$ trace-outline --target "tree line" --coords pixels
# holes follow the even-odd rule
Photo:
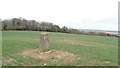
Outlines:
[[[26,31],[24,30],[35,31],[40,31],[55,32],[70,33],[77,34],[92,35],[108,36],[118,37],[116,36],[118,35],[111,35],[104,33],[89,32],[81,31],[77,29],[69,28],[65,26],[61,27],[60,27],[57,25],[50,22],[44,22],[46,21],[40,22],[38,22],[34,20],[27,20],[23,18],[19,17],[20,18],[14,18],[10,19],[0,20],[0,24],[2,24],[2,30],[1,28],[2,31],[13,30],[22,30]]]

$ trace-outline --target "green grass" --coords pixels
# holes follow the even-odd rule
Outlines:
[[[40,34],[41,33],[43,32],[33,31],[2,31],[2,43],[3,43],[2,47],[3,59],[3,66],[12,66],[16,65],[21,66],[29,66],[33,65],[33,66],[37,65],[39,66],[44,65],[45,62],[48,66],[71,66],[75,65],[90,66],[117,66],[118,64],[118,38],[111,37],[99,36],[82,35],[78,34],[59,33],[55,32],[45,32],[48,33],[50,42],[50,46],[52,49],[66,51],[64,52],[69,52],[74,54],[77,55],[78,59],[79,57],[80,59],[70,62],[60,63],[62,62],[55,63],[51,63],[51,61],[47,61],[42,59],[36,58],[35,58],[28,56],[19,55],[19,53],[28,49],[34,49],[38,48],[40,43],[39,44]],[[10,58],[14,59],[16,61],[10,61]]]
[[[0,32],[0,68],[2,65],[2,32]]]

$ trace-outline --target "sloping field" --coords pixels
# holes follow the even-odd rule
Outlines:
[[[44,66],[42,65],[51,66],[74,66],[72,65],[81,66],[117,66],[118,64],[118,38],[101,36],[92,36],[88,35],[72,34],[65,33],[49,32],[48,32],[30,31],[3,31],[2,34],[2,53],[3,53],[2,57],[3,62],[3,66]],[[39,47],[40,35],[42,33],[48,33],[49,37],[50,47],[52,50],[52,52],[47,54],[40,54],[36,52]]]

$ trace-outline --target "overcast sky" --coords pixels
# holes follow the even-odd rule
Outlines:
[[[32,19],[38,21],[44,21],[51,22],[60,26],[60,27],[65,26],[80,29],[92,29],[109,30],[118,30],[118,1],[120,1],[120,0],[0,0],[0,19],[10,19],[16,17],[21,17],[29,20]]]

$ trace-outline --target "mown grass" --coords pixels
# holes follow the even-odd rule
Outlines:
[[[20,66],[27,66],[31,65],[35,66],[36,65],[41,66],[39,65],[44,65],[44,63],[49,66],[71,66],[76,65],[85,66],[117,66],[118,64],[118,38],[111,37],[99,36],[82,35],[78,34],[59,33],[55,32],[44,32],[47,33],[48,33],[50,42],[50,48],[57,50],[60,50],[72,53],[76,55],[77,55],[78,59],[79,57],[80,59],[75,60],[71,62],[67,62],[63,63],[60,62],[56,63],[52,63],[49,61],[48,61],[41,59],[31,57],[18,54],[28,49],[34,49],[38,48],[40,43],[39,42],[40,37],[40,33],[44,33],[42,32],[36,31],[2,31],[2,43],[3,43],[2,47],[2,51],[3,55],[2,54],[3,60],[3,66],[12,66],[16,65]],[[80,43],[82,41],[84,41],[86,43],[85,45]],[[95,45],[94,46],[90,45],[91,43],[94,44],[95,42]],[[77,43],[75,42],[76,40],[77,42]],[[12,60],[9,59],[13,58],[12,59]]]

